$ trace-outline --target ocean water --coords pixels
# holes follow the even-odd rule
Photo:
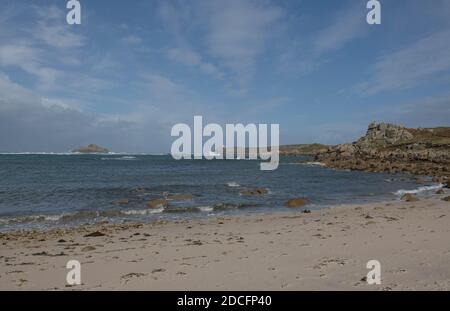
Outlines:
[[[307,197],[311,203],[306,208],[317,209],[343,203],[355,203],[398,199],[405,191],[422,192],[433,191],[439,186],[429,181],[419,185],[413,176],[406,174],[391,174],[332,170],[307,162],[312,160],[307,157],[282,157],[279,168],[274,171],[259,171],[259,161],[237,160],[174,160],[168,155],[134,155],[2,154],[0,158],[0,231],[61,226],[70,226],[107,220],[113,222],[136,221],[149,221],[157,219],[179,219],[249,213],[292,212],[282,205],[291,197]],[[166,209],[146,209],[146,202],[173,194],[188,194],[194,195],[194,200],[170,201]],[[264,196],[242,196],[239,192],[248,188],[266,188],[270,191]],[[128,199],[128,205],[117,206],[114,201]]]

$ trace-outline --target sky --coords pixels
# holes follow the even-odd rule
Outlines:
[[[365,132],[370,121],[391,122],[410,127],[450,126],[450,0],[381,0],[382,25],[369,25],[366,21],[366,0],[329,1],[325,0],[194,0],[190,1],[162,0],[81,0],[81,25],[69,25],[66,21],[66,0],[0,0],[0,152],[64,152],[93,142],[117,152],[168,153],[175,138],[170,136],[172,126],[180,122],[192,124],[194,115],[202,115],[205,123],[279,123],[281,144],[314,143],[334,144],[354,141]]]

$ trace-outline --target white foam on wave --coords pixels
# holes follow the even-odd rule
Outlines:
[[[214,210],[212,206],[199,206],[198,209],[202,212],[212,212]]]
[[[240,187],[241,185],[236,182],[228,182],[227,185],[229,187]]]
[[[134,156],[123,156],[121,157],[105,157],[100,159],[103,160],[116,160],[121,161],[119,160],[126,161],[130,161],[138,159]]]
[[[412,194],[417,194],[423,192],[429,191],[438,190],[444,187],[444,185],[442,184],[437,184],[439,185],[423,186],[416,188],[418,189],[408,190],[400,189],[393,194],[397,195]]]
[[[304,162],[306,163],[301,163],[302,165],[311,166],[325,166],[325,164],[321,162]]]
[[[122,211],[123,214],[128,215],[147,215],[151,214],[162,213],[164,210],[164,208],[159,208],[155,209],[148,209],[134,210],[130,210]]]
[[[8,217],[0,218],[0,224],[5,224],[24,223],[29,223],[46,221],[55,222],[60,220],[67,214],[60,214],[58,215],[29,215],[14,217]]]

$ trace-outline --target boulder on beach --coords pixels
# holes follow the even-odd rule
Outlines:
[[[240,195],[247,196],[253,196],[264,195],[268,193],[268,190],[264,188],[258,188],[254,189],[248,189],[240,191]]]
[[[156,200],[152,200],[148,202],[147,202],[146,206],[151,209],[164,208],[168,206],[168,204],[167,200],[163,199],[154,199]]]
[[[450,196],[448,196],[441,199],[444,201],[449,202],[450,202]]]
[[[408,193],[406,194],[404,194],[401,198],[401,200],[408,202],[412,202],[419,201],[419,200],[415,195]]]
[[[309,201],[305,198],[294,198],[289,200],[285,203],[285,207],[291,208],[296,207],[302,206],[307,204],[308,202]]]

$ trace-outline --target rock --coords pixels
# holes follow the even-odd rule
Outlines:
[[[164,199],[154,199],[156,200],[152,200],[148,202],[147,202],[146,206],[149,208],[154,209],[160,208],[164,208],[168,206],[168,202]]]
[[[58,243],[66,243],[66,240],[62,239],[58,240]]]
[[[419,200],[415,195],[408,193],[406,194],[404,194],[401,198],[401,200],[408,202],[412,202],[419,201]]]
[[[441,199],[444,201],[449,202],[450,202],[450,196],[448,196]]]
[[[191,194],[173,194],[175,195],[170,195],[166,198],[169,200],[181,201],[186,200],[190,200],[194,199],[194,196]]]
[[[307,204],[308,202],[308,200],[304,198],[294,198],[289,200],[285,203],[285,207],[289,207],[289,208],[302,206]]]
[[[87,252],[91,251],[96,250],[96,248],[92,246],[87,246],[81,249],[82,252]]]
[[[129,204],[129,200],[127,199],[122,199],[120,200],[116,201],[115,200],[114,205],[125,205]]]
[[[79,153],[107,153],[111,152],[107,149],[99,146],[95,144],[89,144],[89,145],[81,147],[72,151],[72,152]]]
[[[436,191],[436,194],[443,194],[446,192],[442,189],[440,189]]]
[[[98,237],[105,236],[105,234],[99,231],[95,231],[95,232],[90,233],[84,236],[85,237]]]
[[[324,151],[318,151],[315,156],[315,161],[323,163],[328,167],[338,169],[363,170],[373,172],[386,172],[390,173],[409,172],[418,175],[432,176],[434,181],[448,185],[450,174],[449,166],[450,160],[450,127],[442,127],[431,129],[412,129],[388,123],[370,123],[366,135],[351,144],[344,144],[331,147]]]
[[[306,209],[301,212],[307,214],[311,213],[311,211],[312,210]]]
[[[268,193],[268,190],[264,188],[257,188],[255,189],[250,189],[244,190],[240,192],[240,195],[247,196],[253,196],[264,195]]]

